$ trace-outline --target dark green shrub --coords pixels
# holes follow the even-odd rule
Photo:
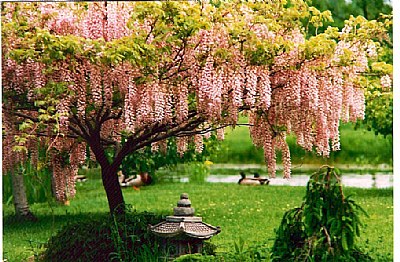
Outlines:
[[[307,190],[304,202],[300,208],[295,208],[286,212],[276,233],[277,236],[272,251],[272,261],[372,261],[371,257],[361,251],[356,245],[356,239],[360,234],[360,228],[362,225],[359,216],[360,213],[367,215],[365,211],[352,200],[350,196],[345,197],[342,190],[340,179],[333,168],[327,167],[326,173],[323,168],[318,172],[312,175],[307,185]]]
[[[59,262],[66,261],[99,261],[142,261],[139,257],[146,255],[147,257],[151,256],[151,252],[157,249],[157,245],[154,237],[147,230],[148,224],[155,224],[160,222],[165,218],[161,215],[146,212],[140,213],[133,211],[129,211],[122,217],[113,217],[105,215],[101,218],[95,219],[90,219],[69,224],[61,229],[58,233],[49,240],[46,250],[41,257],[41,261],[55,261]]]
[[[206,255],[216,255],[216,251],[217,247],[216,245],[208,241],[207,241],[203,243],[203,248],[202,253]]]

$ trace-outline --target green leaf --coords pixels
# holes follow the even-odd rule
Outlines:
[[[42,114],[38,116],[39,121],[41,121],[45,122],[50,120],[51,118],[51,116],[47,114]]]
[[[342,236],[341,241],[343,250],[348,251],[348,245],[346,233],[344,230],[342,233]]]
[[[34,102],[35,106],[42,106],[46,104],[46,101],[40,100],[38,100]],[[40,113],[40,110],[44,110],[43,109],[39,109],[39,111]],[[40,92],[39,89],[38,92]]]
[[[27,148],[24,146],[17,145],[13,147],[13,151],[18,152],[27,152]]]

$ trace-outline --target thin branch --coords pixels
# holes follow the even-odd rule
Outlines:
[[[154,29],[159,17],[157,16],[154,21],[152,25],[150,26],[150,30],[147,36],[146,37],[145,42],[147,43],[148,40]]]
[[[323,226],[323,230],[325,235],[326,236],[329,247],[332,247],[331,240],[330,236],[325,226]]]
[[[95,127],[97,128],[102,125],[101,119],[102,119],[105,114],[106,116],[106,114],[108,110],[106,110],[106,113],[105,111],[103,115],[104,105],[104,99],[102,103],[101,102],[101,106],[100,108],[97,112],[95,119],[95,123],[99,123],[100,124]]]
[[[39,133],[31,134],[38,137],[40,137],[57,138],[61,136],[63,137],[74,138],[72,139],[76,139],[80,136],[69,134],[62,134],[58,133],[51,135],[47,134],[49,133],[37,132]]]
[[[175,136],[180,132],[184,130],[192,130],[198,127],[201,123],[205,122],[203,118],[199,117],[194,114],[194,116],[189,122],[177,124],[174,123],[169,125],[167,124],[161,124],[157,123],[151,127],[142,130],[140,135],[130,136],[117,155],[114,160],[112,165],[120,165],[124,157],[129,154],[139,149],[152,144],[153,143],[170,137]]]
[[[77,115],[73,114],[72,118],[70,119],[71,123],[73,123],[77,125],[80,129],[82,134],[82,137],[87,140],[88,139],[90,135],[89,136],[89,132],[81,122],[78,118]]]
[[[108,121],[109,120],[117,120],[121,118],[123,112],[121,108],[118,112],[119,113],[114,114],[110,113],[109,114],[108,116],[104,118],[104,122]]]
[[[41,122],[38,119],[38,118],[28,115],[18,111],[12,111],[10,112],[9,110],[9,113],[16,116],[21,117],[25,119],[28,119],[34,122]],[[6,111],[8,111],[7,109]]]
[[[89,116],[85,115],[85,118],[83,119],[88,130],[87,129],[88,134],[89,134],[93,133],[94,129],[95,129],[89,119]]]
[[[176,67],[176,61],[182,50],[185,51],[186,45],[186,39],[182,39],[183,45],[177,50],[175,55],[170,64],[165,70],[165,74],[171,70],[175,65]],[[181,65],[184,59],[183,57],[184,57],[185,52],[183,52],[182,56],[179,62],[180,63],[178,67],[178,72],[179,70]]]
[[[180,132],[175,136],[179,137],[183,137],[192,135],[197,134],[205,134],[214,131],[231,126],[231,124],[227,124],[216,127],[210,127],[199,130],[183,131]],[[254,125],[247,123],[244,123],[240,124],[236,124],[236,126],[254,126]]]
[[[69,125],[68,128],[79,137],[81,137],[85,139],[86,141],[86,138],[84,134],[77,129],[71,125]]]
[[[111,113],[109,109],[106,109],[106,110],[102,116],[99,116],[99,119],[96,118],[96,120],[99,120],[95,122],[99,124],[97,125],[100,126],[105,122],[106,122],[109,117]]]
[[[375,73],[361,72],[356,72],[356,74],[357,74],[365,76],[381,76],[386,74],[379,73]]]

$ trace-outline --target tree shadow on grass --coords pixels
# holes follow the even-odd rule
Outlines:
[[[62,214],[37,214],[38,221],[35,222],[18,220],[14,215],[9,214],[3,217],[3,228],[5,236],[9,232],[18,233],[18,231],[27,232],[35,232],[43,230],[49,231],[49,228],[53,228],[55,233],[61,229],[61,227],[70,223],[73,223],[81,221],[93,220],[106,219],[110,216],[108,212],[103,213],[88,213],[68,214],[70,213]]]

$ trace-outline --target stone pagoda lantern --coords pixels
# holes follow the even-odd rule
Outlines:
[[[201,217],[194,216],[194,208],[191,207],[191,202],[188,197],[188,193],[182,193],[176,207],[173,210],[173,216],[167,216],[165,221],[162,222],[153,226],[149,225],[149,230],[160,238],[163,252],[170,257],[175,257],[186,254],[198,253],[202,253],[203,241],[208,239],[217,234],[221,231],[219,227],[212,226],[203,222]]]

